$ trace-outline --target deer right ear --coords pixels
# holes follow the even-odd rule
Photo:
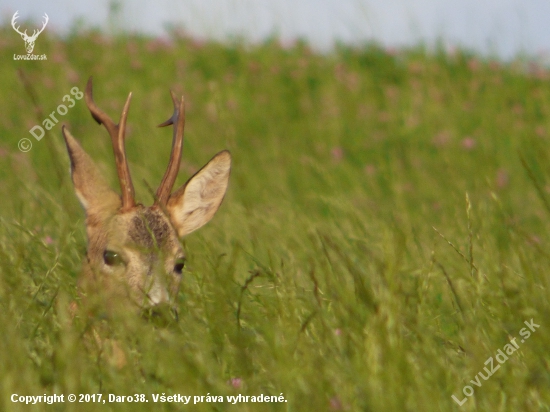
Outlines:
[[[170,215],[170,219],[177,231],[179,237],[181,238],[199,228],[208,222],[214,215],[221,204],[227,189],[231,165],[231,154],[227,151],[222,151],[216,155],[201,169],[193,176],[180,188],[169,197],[166,208]]]
[[[71,174],[76,194],[88,217],[93,216],[98,217],[102,217],[107,213],[113,213],[121,207],[121,200],[118,194],[110,188],[93,161],[64,125],[62,130],[69,156],[71,165]]]

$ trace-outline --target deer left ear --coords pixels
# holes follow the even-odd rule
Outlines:
[[[193,176],[181,187],[170,196],[167,203],[166,208],[170,216],[170,220],[176,229],[180,238],[192,232],[206,224],[214,215],[221,204],[227,189],[229,179],[231,164],[231,154],[227,151],[222,151],[216,155],[200,170]]]

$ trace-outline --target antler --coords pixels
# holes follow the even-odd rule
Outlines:
[[[28,36],[25,29],[25,32],[21,32],[19,29],[20,26],[15,26],[17,18],[18,18],[18,11],[15,11],[17,12],[13,15],[11,23],[13,28],[16,32],[22,36],[28,37]]]
[[[86,86],[85,97],[86,103],[93,117],[98,124],[103,124],[109,133],[112,141],[117,171],[120,183],[122,198],[122,210],[126,210],[135,206],[134,194],[134,190],[132,182],[126,157],[124,142],[125,136],[126,122],[132,93],[129,94],[122,112],[119,124],[115,124],[109,116],[100,109],[97,106],[93,100],[92,89],[92,77],[90,77]]]
[[[45,16],[45,20],[44,23],[42,27],[39,31],[35,30],[33,32],[33,36],[32,34],[31,39],[36,39],[40,33],[44,30],[49,20],[49,18],[47,14],[45,12],[44,18]]]
[[[179,103],[174,93],[170,91],[174,107],[174,111],[170,119],[158,125],[158,127],[163,127],[171,125],[174,125],[172,147],[169,164],[157,191],[156,196],[155,204],[164,206],[166,205],[176,179],[179,169],[181,161],[183,142],[183,137],[185,122],[185,105],[183,95]]]
[[[20,26],[15,26],[17,18],[19,17],[18,15],[18,11],[15,11],[17,12],[13,15],[11,23],[14,30],[19,34],[25,38],[29,39],[30,40],[35,40],[38,36],[45,28],[49,20],[49,16],[45,13],[44,18],[45,16],[45,20],[41,29],[37,31],[36,28],[33,32],[33,35],[29,37],[26,29],[23,33],[19,29]]]

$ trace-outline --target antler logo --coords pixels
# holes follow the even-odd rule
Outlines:
[[[19,29],[20,25],[16,27],[16,21],[18,17],[18,10],[13,16],[11,23],[14,30],[21,35],[25,43],[25,47],[28,54],[32,53],[34,48],[36,39],[46,26],[49,20],[48,16],[45,12],[44,17],[44,22],[42,28],[39,30],[34,30],[31,36],[27,35],[27,29],[23,33]]]

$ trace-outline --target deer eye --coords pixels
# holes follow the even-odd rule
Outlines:
[[[185,265],[185,258],[180,258],[176,259],[174,267],[174,272],[178,274],[181,274]]]
[[[107,250],[105,250],[103,256],[104,261],[106,265],[111,266],[119,265],[123,263],[121,256],[117,253],[113,251]]]

